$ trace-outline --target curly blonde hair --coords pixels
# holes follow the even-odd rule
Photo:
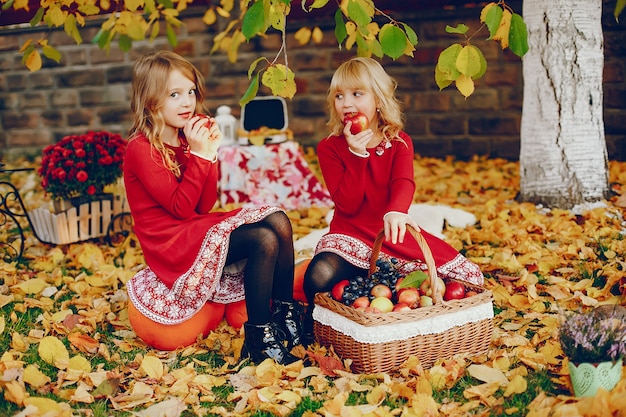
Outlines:
[[[160,111],[166,98],[165,89],[172,71],[177,70],[194,82],[196,90],[196,104],[195,113],[204,113],[203,105],[205,94],[204,80],[202,75],[193,64],[181,56],[171,51],[158,51],[139,58],[133,67],[132,80],[131,110],[134,122],[129,132],[131,139],[140,133],[146,136],[153,147],[160,153],[164,164],[175,176],[180,177],[180,167],[175,161],[173,151],[165,146],[161,139],[161,135],[165,127],[165,123]]]
[[[335,110],[335,96],[340,91],[348,89],[359,89],[370,92],[376,97],[378,111],[378,127],[386,140],[399,139],[399,133],[404,127],[403,116],[400,103],[396,97],[397,82],[387,73],[379,62],[372,58],[366,57],[355,57],[341,64],[337,69],[332,77],[327,97],[327,104],[330,116],[328,123],[332,135],[341,135],[344,127],[341,117]]]

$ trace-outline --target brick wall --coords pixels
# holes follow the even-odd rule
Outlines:
[[[88,43],[97,31],[97,23],[81,31],[85,44],[76,45],[61,31],[52,31],[49,41],[63,52],[63,59],[59,64],[45,59],[43,70],[33,73],[25,69],[17,52],[25,37],[42,35],[38,29],[0,28],[0,152],[6,154],[36,152],[66,135],[83,133],[89,130],[107,130],[125,135],[130,125],[129,103],[131,67],[137,55],[157,47],[171,49],[163,36],[150,43],[135,43],[132,51],[123,53],[113,45],[108,53]],[[384,59],[385,68],[399,81],[399,94],[404,104],[407,131],[414,139],[416,151],[424,156],[468,158],[476,154],[517,160],[518,156],[522,99],[522,62],[508,51],[501,51],[497,43],[478,40],[487,37],[486,29],[473,40],[483,51],[488,62],[487,73],[478,83],[476,92],[466,100],[452,86],[440,92],[434,81],[434,69],[439,51],[458,39],[445,33],[445,25],[463,22],[470,26],[470,33],[478,27],[479,8],[458,8],[454,10],[423,10],[419,12],[402,11],[396,17],[410,24],[418,32],[419,42],[414,58],[403,57],[395,61]],[[325,95],[331,75],[339,63],[352,56],[354,51],[339,50],[332,34],[332,18],[318,16],[314,22],[324,30],[324,42],[320,45],[299,47],[291,35],[288,40],[289,62],[296,72],[298,93],[288,104],[289,126],[302,145],[315,145],[327,133]],[[189,58],[205,74],[208,91],[207,104],[212,113],[221,104],[231,105],[236,116],[240,114],[238,100],[247,87],[248,64],[261,54],[272,59],[280,45],[279,35],[272,35],[243,46],[237,64],[230,64],[223,54],[210,55],[214,33],[201,22],[201,11],[195,10],[184,16],[185,27],[180,30],[176,51]],[[610,159],[626,160],[626,80],[626,25],[613,21],[611,0],[606,3],[603,21],[605,41],[605,68],[604,87],[606,141]],[[521,3],[510,2],[521,14]],[[297,29],[302,22],[291,21],[291,27]]]

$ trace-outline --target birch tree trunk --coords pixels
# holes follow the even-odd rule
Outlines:
[[[577,205],[600,200],[609,196],[607,150],[604,136],[602,74],[603,70],[603,37],[601,24],[602,0],[523,0],[523,16],[528,28],[529,51],[523,58],[524,91],[521,127],[520,171],[520,200],[543,204],[549,207],[569,209]]]

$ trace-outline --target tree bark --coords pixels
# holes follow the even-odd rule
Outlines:
[[[520,170],[520,200],[543,204],[549,207],[569,209],[577,205],[609,198],[607,153],[604,133],[602,76],[603,68],[603,37],[601,24],[602,0],[523,0],[523,16],[528,28],[529,51],[523,59],[524,93],[521,129]]]

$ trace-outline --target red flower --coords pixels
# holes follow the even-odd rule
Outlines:
[[[125,152],[126,142],[120,135],[107,132],[89,132],[83,135],[67,136],[57,143],[49,146],[44,149],[40,168],[37,171],[41,178],[41,184],[45,191],[55,198],[72,198],[82,196],[92,196],[102,191],[105,186],[116,182],[122,176],[123,156]]]
[[[76,179],[80,182],[86,182],[89,177],[89,175],[83,169],[76,174]]]

